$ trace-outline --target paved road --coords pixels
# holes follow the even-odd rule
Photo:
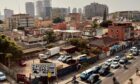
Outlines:
[[[139,62],[140,58],[140,57],[135,57],[137,58],[133,60],[132,59],[131,64],[127,65],[128,69],[126,70],[125,70],[122,68],[115,70],[113,74],[111,76],[107,77],[106,78],[102,80],[102,84],[112,84],[112,77],[115,76],[120,84],[124,84],[125,81],[129,79],[129,77],[130,77],[134,74],[135,74],[136,67],[139,67],[140,69],[140,60]]]
[[[100,77],[101,81],[101,84],[113,84],[112,77],[114,76],[119,80],[117,81],[121,84],[124,84],[125,81],[129,79],[129,77],[130,77],[134,74],[135,74],[136,67],[139,67],[140,69],[140,63],[139,59],[140,61],[140,56],[136,56],[135,59],[131,60],[130,59],[130,64],[127,65],[128,69],[127,70],[123,70],[125,69],[121,67],[118,69],[111,69],[111,73],[107,76],[103,77]],[[77,82],[78,80],[80,84],[87,84],[79,79],[81,78],[77,78]],[[104,62],[104,61],[108,59],[108,58],[101,61],[94,65],[97,65]],[[122,52],[121,52],[116,55],[118,55],[124,53]],[[79,77],[79,74],[75,75],[78,77]],[[71,84],[71,82],[70,82],[66,84]],[[95,66],[93,65],[91,66],[89,67],[91,67]]]

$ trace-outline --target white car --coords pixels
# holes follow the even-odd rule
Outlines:
[[[2,72],[0,72],[0,81],[2,81],[6,80],[6,75]]]
[[[119,67],[120,66],[118,62],[114,61],[116,62],[112,62],[111,67],[111,68],[115,69]]]
[[[111,63],[113,59],[109,59],[105,62],[107,62]]]
[[[39,54],[39,59],[42,60],[46,60],[47,59],[47,55],[43,54]]]

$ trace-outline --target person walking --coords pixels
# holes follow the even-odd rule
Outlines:
[[[116,77],[113,77],[112,81],[113,79],[113,84],[116,84]]]
[[[82,65],[79,63],[77,65],[77,71],[80,70]]]
[[[128,84],[133,84],[133,80],[134,79],[130,78]]]
[[[139,74],[139,70],[140,69],[136,68],[136,73],[137,77]]]

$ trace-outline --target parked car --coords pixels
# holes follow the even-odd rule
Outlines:
[[[88,83],[93,84],[97,82],[98,80],[99,82],[99,75],[95,74],[94,74],[90,75],[90,76],[87,80]]]
[[[83,71],[80,75],[81,80],[82,80],[86,81],[89,77],[91,75],[94,73],[92,68],[90,69],[89,69],[85,71]]]
[[[110,66],[113,60],[114,59],[108,59],[107,62],[106,60],[104,64],[108,66]]]
[[[115,69],[119,67],[120,66],[118,62],[112,62],[111,67],[111,68]]]
[[[119,62],[120,64],[124,64],[128,63],[128,59],[126,57],[122,57],[124,58],[121,58]]]
[[[65,55],[61,55],[58,59],[60,62],[65,56]]]
[[[134,51],[133,50],[132,55],[137,56],[139,55],[139,51],[137,50],[138,51]]]
[[[69,58],[71,59],[67,59],[65,63],[70,64],[75,64],[76,62],[76,60]]]
[[[7,79],[6,75],[2,72],[0,70],[0,81],[5,81]]]
[[[69,55],[67,56],[67,55],[63,57],[65,58],[61,58],[63,59],[60,61],[65,62],[68,60],[71,60],[72,58],[73,57]]]
[[[130,59],[129,60],[134,58],[132,54],[128,54],[126,57],[128,58],[126,59]]]
[[[104,76],[110,73],[110,67],[108,66],[103,65],[99,71],[99,74],[103,76]]]
[[[85,55],[86,56],[81,56],[78,61],[81,62],[87,62],[88,61],[88,57]]]
[[[39,59],[42,60],[46,60],[47,59],[47,55],[43,54],[39,54]]]
[[[121,56],[115,56],[113,60],[114,61],[119,62],[119,61],[121,58]]]
[[[97,74],[99,71],[101,67],[102,66],[95,66],[92,68],[93,72],[93,73]]]

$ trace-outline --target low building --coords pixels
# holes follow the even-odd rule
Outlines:
[[[108,28],[97,28],[96,31],[96,36],[102,36],[108,33]]]
[[[52,25],[52,28],[56,30],[66,30],[67,29],[67,25],[64,21],[63,23],[57,23]]]
[[[14,29],[23,28],[34,27],[35,26],[34,23],[34,18],[30,16],[28,15],[30,14],[17,14],[13,15],[9,18],[6,20],[8,29]]]
[[[126,22],[115,22],[117,23],[113,23],[111,27],[110,25],[108,28],[108,35],[109,37],[117,39],[121,41],[132,39],[134,36],[133,32],[132,23]]]
[[[105,56],[109,56],[110,54],[110,48],[118,43],[118,41],[116,39],[108,37],[101,37],[103,38],[99,38],[95,40],[91,41],[89,45],[92,46],[97,47],[101,49],[105,55]]]
[[[50,20],[35,20],[35,27],[40,28],[44,27],[45,28],[52,26],[52,21]]]
[[[26,45],[30,46],[31,44],[31,46],[34,45],[38,45],[38,44],[43,46],[43,44],[46,44],[46,41],[43,41],[43,37],[38,37],[30,36],[26,36],[22,38],[22,42]]]
[[[78,13],[69,13],[69,15],[65,18],[66,22],[80,22],[81,20],[81,15]]]

